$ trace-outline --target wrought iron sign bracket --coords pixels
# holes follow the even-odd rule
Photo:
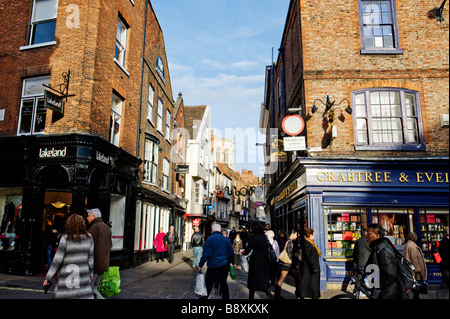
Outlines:
[[[46,87],[61,95],[65,100],[67,102],[68,97],[72,97],[76,95],[70,95],[68,94],[69,90],[70,79],[71,71],[69,70],[68,72],[64,72],[62,73],[63,83],[60,84],[54,87],[50,86],[52,85],[48,85],[42,84]]]

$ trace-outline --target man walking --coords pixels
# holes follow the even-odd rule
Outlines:
[[[94,243],[94,277],[92,282],[93,286],[93,291],[96,299],[104,299],[98,291],[98,286],[104,272],[108,271],[109,265],[110,252],[112,245],[111,228],[104,223],[101,217],[101,211],[97,208],[93,209],[87,210],[88,214],[87,218],[88,224],[88,232],[92,235]]]
[[[443,239],[439,243],[439,253],[442,259],[443,260],[439,263],[441,274],[442,274],[442,278],[440,286],[437,291],[436,294],[437,299],[444,299],[446,295],[449,291],[449,255],[450,251],[449,242],[449,227],[446,227],[445,230],[446,234]]]
[[[193,250],[193,262],[192,266],[193,268],[197,268],[199,264],[200,259],[202,256],[204,242],[204,238],[202,234],[200,233],[199,228],[200,227],[196,226],[194,228],[194,233],[191,238],[191,246]]]
[[[407,296],[406,289],[402,280],[403,276],[400,270],[400,265],[396,255],[395,247],[392,244],[389,239],[385,237],[385,231],[381,225],[377,224],[372,224],[368,226],[367,235],[367,241],[369,242],[369,246],[372,251],[366,265],[366,270],[369,265],[376,265],[379,269],[379,285],[380,289],[377,299],[403,299]]]
[[[229,239],[222,235],[221,230],[221,224],[212,224],[212,233],[208,238],[205,243],[202,256],[198,268],[198,272],[201,272],[203,265],[207,262],[208,266],[205,278],[205,280],[207,291],[207,296],[202,298],[208,298],[215,283],[219,283],[222,299],[229,299],[229,288],[227,282],[228,273],[234,254],[233,248]]]
[[[172,263],[174,258],[174,253],[175,245],[177,244],[178,240],[178,235],[174,230],[174,226],[172,225],[171,224],[169,232],[165,235],[164,240],[164,241],[167,245],[168,255],[168,259],[169,263]]]

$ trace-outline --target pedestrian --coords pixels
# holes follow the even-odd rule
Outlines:
[[[235,228],[236,227],[232,227],[232,230],[230,232],[228,237],[231,243],[233,243],[238,233],[237,232]]]
[[[245,248],[249,240],[249,234],[246,228],[244,227],[243,227],[240,233],[240,237],[243,243],[243,248]]]
[[[221,232],[221,225],[216,223],[212,224],[212,232],[205,242],[203,249],[203,254],[199,262],[198,272],[201,272],[203,265],[207,263],[207,269],[205,277],[205,282],[207,290],[207,296],[199,298],[205,299],[208,298],[215,283],[219,283],[222,299],[229,299],[229,288],[227,282],[228,273],[234,254],[233,248],[229,239],[223,236]]]
[[[369,244],[366,237],[367,230],[364,227],[362,230],[362,236],[357,240],[356,240],[354,248],[352,257],[354,266],[357,267],[364,267],[366,264],[369,257],[370,257],[371,251]]]
[[[294,252],[294,246],[295,246],[294,242],[297,238],[298,234],[297,231],[292,231],[289,236],[288,240],[285,245],[283,251],[286,251],[287,256],[289,260],[279,260],[280,268],[280,275],[277,283],[275,287],[275,292],[274,299],[283,299],[281,295],[281,290],[283,283],[291,269],[292,263],[293,258],[295,257]],[[282,251],[279,256],[281,258]]]
[[[395,255],[398,253],[389,239],[385,237],[385,230],[380,224],[372,224],[368,226],[367,235],[367,239],[372,250],[371,256],[369,258],[366,267],[370,265],[376,265],[379,269],[379,288],[374,295],[377,299],[403,299],[407,296],[406,289],[402,280],[403,276],[400,270],[400,263]]]
[[[93,209],[87,210],[88,214],[87,218],[88,224],[88,231],[92,236],[94,243],[94,276],[93,285],[94,297],[98,299],[104,299],[98,291],[98,287],[100,283],[103,273],[108,271],[109,267],[110,251],[112,247],[112,233],[110,227],[102,221],[101,212],[97,207]]]
[[[44,232],[44,256],[47,262],[47,269],[50,269],[55,250],[57,246],[58,240],[59,235],[50,218],[51,217],[47,217],[46,220],[46,226]]]
[[[286,242],[286,238],[285,231],[283,230],[278,230],[276,235],[275,240],[277,241],[280,248],[280,249],[285,247]]]
[[[271,286],[275,286],[276,279],[279,278],[280,272],[279,264],[278,261],[278,257],[280,253],[278,242],[274,239],[275,233],[271,230],[266,230],[266,235],[269,241],[269,244],[271,244],[275,253],[277,258],[277,262],[275,263],[270,263],[269,266],[269,279]]]
[[[55,298],[60,299],[94,299],[92,287],[92,282],[94,270],[94,241],[91,235],[87,231],[84,219],[80,215],[74,214],[66,219],[65,228],[65,233],[61,238],[57,250],[50,268],[47,273],[43,283],[44,287],[50,284],[54,276],[57,275],[57,284],[55,288]]]
[[[415,279],[420,280],[427,281],[427,269],[424,258],[422,250],[416,244],[418,237],[415,232],[410,232],[407,236],[407,241],[403,248],[403,254],[406,259],[412,263],[415,269]],[[419,299],[419,292],[413,289],[413,299]]]
[[[164,240],[167,246],[168,255],[168,259],[169,263],[173,263],[174,255],[174,251],[175,247],[178,242],[178,235],[176,231],[175,233],[174,227],[175,226],[171,225],[168,233],[165,235]]]
[[[439,264],[441,273],[442,275],[442,279],[439,287],[436,293],[437,299],[444,299],[449,292],[449,255],[450,251],[449,242],[449,227],[446,227],[445,230],[446,234],[440,242],[439,240],[439,246],[438,250],[442,260]]]
[[[268,246],[269,245],[268,240],[264,233],[264,229],[259,222],[254,222],[251,227],[252,236],[250,238],[247,246],[242,254],[245,255],[251,254],[249,262],[249,268],[247,282],[247,286],[249,290],[249,299],[253,301],[254,297],[255,291],[263,291],[269,299],[272,299],[272,295],[269,291],[270,284],[269,275]]]
[[[317,245],[314,241],[314,229],[308,228],[305,231],[305,238],[303,250],[302,273],[302,280],[300,286],[300,298],[304,298],[306,297],[314,299],[320,299],[320,265],[319,260],[321,256],[321,253]]]
[[[235,238],[233,242],[234,258],[234,267],[236,268],[240,266],[240,260],[241,252],[243,249],[243,243],[241,239],[239,234],[236,234]]]
[[[193,262],[192,267],[196,269],[198,267],[200,259],[202,256],[204,242],[204,238],[202,234],[200,233],[199,228],[200,227],[196,226],[194,228],[194,233],[191,238],[191,246],[193,250]]]
[[[164,263],[164,257],[166,250],[167,252],[167,247],[164,240],[165,234],[163,229],[162,226],[159,230],[159,232],[156,236],[153,243],[153,247],[156,248],[156,262],[158,263],[161,258],[162,263],[163,261]]]

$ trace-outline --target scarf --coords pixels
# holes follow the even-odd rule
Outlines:
[[[310,239],[305,237],[305,241],[306,240],[312,244],[315,248],[317,251],[318,256],[320,259],[321,255],[321,252],[318,247],[313,240]]]

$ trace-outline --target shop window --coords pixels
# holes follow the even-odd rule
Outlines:
[[[351,257],[353,253],[353,249],[356,241],[362,236],[362,228],[367,226],[367,217],[365,208],[355,207],[324,207],[327,224],[327,232],[328,230],[326,256],[343,257]]]
[[[29,40],[29,45],[33,45],[46,43],[51,42],[55,40],[55,33],[56,23],[58,4],[58,0],[33,0],[33,9],[31,17]]]
[[[110,219],[111,225],[112,239],[113,245],[111,249],[114,250],[119,250],[123,249],[124,243],[124,232],[126,197],[121,195],[111,194],[110,209]]]
[[[23,81],[23,85],[19,119],[17,135],[24,135],[43,134],[45,129],[46,113],[47,110],[44,106],[44,88],[43,84],[48,85],[51,77],[48,76],[44,77],[39,77],[26,79]]]
[[[411,208],[400,208],[378,207],[373,207],[372,210],[372,219],[373,223],[379,224],[385,229],[387,238],[390,239],[393,244],[399,251],[403,251],[403,245],[407,236],[409,232],[413,230],[413,222],[414,210]]]
[[[429,260],[433,260],[431,253],[432,246],[436,244],[436,241],[440,241],[445,235],[445,228],[449,226],[449,208],[421,208],[420,210],[421,240],[422,248],[425,258]]]
[[[352,92],[352,104],[355,110],[355,114],[353,118],[355,145],[355,150],[405,150],[418,151],[425,150],[419,92],[401,89],[385,88],[371,88]]]

